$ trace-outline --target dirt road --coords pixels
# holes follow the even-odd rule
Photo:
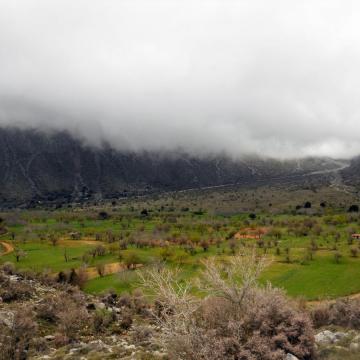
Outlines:
[[[14,247],[10,244],[6,242],[0,241],[0,243],[5,250],[5,251],[0,253],[0,256],[3,256],[8,254],[14,251]]]

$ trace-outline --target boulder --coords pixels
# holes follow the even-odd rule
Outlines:
[[[360,334],[356,335],[352,340],[352,342],[357,343],[359,343],[360,345]]]
[[[286,356],[285,360],[299,360],[297,357],[290,353],[289,352]]]
[[[360,350],[360,343],[358,342],[351,342],[349,346],[350,351],[355,352],[359,352]]]
[[[54,340],[55,338],[55,336],[53,335],[46,335],[44,338],[45,340],[50,341]]]
[[[335,344],[336,343],[342,339],[347,336],[346,333],[340,332],[335,332],[335,333],[328,330],[325,330],[315,335],[315,342],[319,345]]]
[[[6,326],[10,328],[13,326],[14,322],[14,313],[10,311],[0,311],[0,324],[4,324]]]
[[[96,308],[102,310],[106,309],[106,305],[102,302],[96,304]]]

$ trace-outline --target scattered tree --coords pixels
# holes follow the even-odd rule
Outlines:
[[[96,269],[99,276],[102,277],[104,276],[105,272],[105,265],[101,263],[100,263],[96,265]]]
[[[339,264],[342,257],[342,254],[340,252],[336,251],[334,254],[334,259],[337,264]]]
[[[359,212],[359,206],[354,204],[350,206],[348,210],[349,213]]]
[[[15,248],[14,250],[14,254],[16,261],[17,262],[18,262],[23,258],[27,256],[27,253],[23,250],[20,248]]]
[[[305,209],[309,209],[313,206],[312,205],[310,201],[306,201],[308,202],[305,202],[304,207]]]

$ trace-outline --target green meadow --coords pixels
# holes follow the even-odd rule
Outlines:
[[[230,213],[202,209],[196,201],[171,201],[156,199],[119,205],[89,206],[81,208],[69,208],[54,210],[24,210],[0,214],[6,232],[0,239],[15,248],[12,252],[0,257],[0,263],[13,262],[17,268],[35,272],[49,271],[55,278],[58,272],[73,269],[92,269],[92,273],[84,288],[91,293],[101,293],[111,289],[117,292],[129,292],[139,286],[138,271],[146,272],[151,267],[163,266],[180,269],[183,278],[189,280],[197,278],[203,266],[203,260],[211,257],[225,264],[234,254],[247,252],[254,248],[259,255],[271,258],[271,264],[261,276],[260,283],[271,282],[274,286],[282,288],[291,296],[311,300],[332,298],[360,293],[360,240],[350,238],[352,233],[360,232],[359,213],[349,213],[342,209],[314,206],[310,209],[295,211],[287,208],[276,212],[262,210],[257,212],[241,211]],[[110,264],[120,264],[123,268],[112,273]],[[100,271],[104,264],[106,271]]]

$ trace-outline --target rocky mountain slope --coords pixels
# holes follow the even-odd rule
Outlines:
[[[86,146],[79,140],[65,132],[47,134],[33,129],[0,128],[0,206],[7,206],[33,203],[41,201],[77,201],[92,198],[113,198],[151,192],[217,186],[227,184],[244,184],[259,181],[276,181],[313,173],[332,171],[340,166],[335,160],[310,158],[294,161],[281,161],[251,157],[234,160],[225,156],[197,157],[180,152],[171,154],[144,152],[139,153],[118,151],[105,144],[101,148]]]
[[[359,189],[360,185],[360,156],[353,158],[350,163],[349,167],[348,167],[341,171],[341,174],[345,184],[349,186],[354,186]]]

